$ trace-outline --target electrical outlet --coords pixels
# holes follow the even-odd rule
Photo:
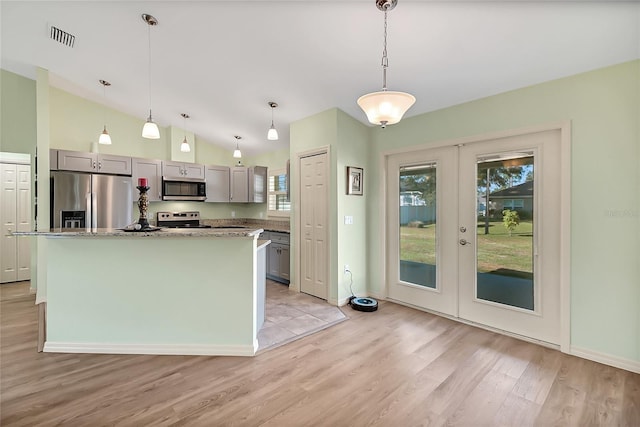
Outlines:
[[[349,272],[350,274],[350,271],[351,273],[350,268],[348,264],[345,264],[344,267],[344,274],[348,273]]]
[[[231,217],[234,218],[235,218],[235,211],[231,211]]]

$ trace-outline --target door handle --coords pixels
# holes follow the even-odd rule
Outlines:
[[[459,241],[460,245],[465,246],[463,245],[468,245],[471,243],[469,242],[465,239],[460,239]]]

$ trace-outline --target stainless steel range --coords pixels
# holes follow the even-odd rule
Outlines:
[[[197,211],[189,211],[185,212],[157,212],[157,219],[156,223],[158,227],[175,228],[211,228],[211,226],[200,223],[200,213]]]

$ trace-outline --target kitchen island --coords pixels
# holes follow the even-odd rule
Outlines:
[[[265,283],[265,248],[270,241],[259,241],[258,237],[263,229],[163,229],[152,232],[131,232],[115,229],[33,232],[18,234],[34,236],[47,246],[46,278],[39,277],[37,302],[46,302],[46,327],[45,352],[206,355],[232,355],[253,356],[257,349],[257,333],[264,321]]]

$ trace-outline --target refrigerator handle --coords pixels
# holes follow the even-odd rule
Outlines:
[[[97,227],[98,220],[97,215],[98,214],[97,207],[97,198],[96,198],[94,193],[92,192],[90,193],[89,194],[89,199],[91,204],[90,208],[91,214],[91,225],[92,229],[96,229]]]

